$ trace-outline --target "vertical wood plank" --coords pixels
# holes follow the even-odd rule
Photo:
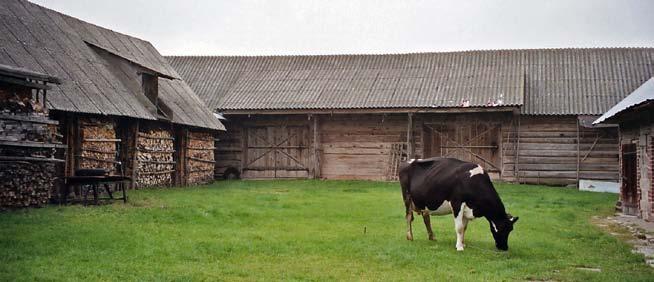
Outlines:
[[[132,189],[136,188],[136,181],[138,177],[138,157],[137,159],[138,151],[138,134],[140,129],[139,128],[139,121],[137,120],[132,124],[134,124],[131,133],[133,137],[133,144],[130,144],[133,153],[132,154],[131,164],[132,172],[132,180],[130,184],[130,188]]]
[[[320,148],[319,131],[319,125],[318,116],[314,114],[313,119],[313,179],[320,178],[320,159],[319,152]]]
[[[408,113],[407,118],[407,136],[406,140],[407,146],[407,159],[409,159],[413,158],[412,134],[413,130],[413,115],[412,113]]]

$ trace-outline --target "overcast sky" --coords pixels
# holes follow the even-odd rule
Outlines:
[[[89,22],[150,41],[165,55],[266,55],[400,53],[483,49],[549,48],[559,47],[654,47],[654,0],[450,0],[446,1],[408,0],[385,1],[377,0],[186,0],[31,0],[34,2]]]

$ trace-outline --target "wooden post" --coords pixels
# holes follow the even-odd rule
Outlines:
[[[580,126],[579,118],[577,115],[576,119],[577,125],[577,156],[576,175],[576,182],[577,188],[579,188],[580,172]]]
[[[407,130],[407,137],[406,141],[407,145],[407,160],[413,158],[413,149],[412,142],[413,122],[413,113],[408,113]]]
[[[319,136],[318,117],[317,115],[313,115],[313,163],[313,178],[316,179],[320,178],[320,161],[319,157],[320,157],[319,151],[320,149]]]
[[[130,185],[131,189],[135,189],[136,187],[136,183],[138,175],[137,170],[138,172],[138,144],[139,126],[139,122],[137,119],[134,123],[132,131],[133,141],[132,148],[131,148],[133,152],[132,155],[132,159],[130,160],[131,164],[130,164],[132,169],[131,174],[132,181],[131,181]]]
[[[519,166],[520,146],[520,133],[521,121],[521,117],[522,116],[518,115],[517,127],[516,134],[517,134],[515,152],[515,165],[514,169],[516,180],[519,185],[520,182],[520,170]]]
[[[242,126],[241,132],[242,136],[241,137],[241,158],[240,167],[241,179],[245,175],[245,171],[244,171],[246,167],[248,155],[247,149],[248,141],[248,127],[244,125]]]

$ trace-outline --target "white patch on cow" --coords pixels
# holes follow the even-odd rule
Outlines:
[[[491,224],[493,228],[496,233],[498,232],[498,228],[496,227],[495,223],[491,221]]]
[[[469,171],[470,175],[470,177],[473,177],[475,175],[482,174],[483,176],[484,172],[484,169],[479,165],[477,165],[477,166]]]
[[[469,209],[465,203],[462,203],[461,208],[459,212],[455,218],[455,230],[457,234],[457,238],[456,247],[457,251],[463,251],[465,246],[464,241],[465,232],[467,227],[468,221],[474,219],[472,209]]]
[[[422,161],[422,159],[418,158],[420,159],[411,159],[406,162],[410,164],[416,161]]]

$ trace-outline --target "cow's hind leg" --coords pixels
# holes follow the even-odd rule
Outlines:
[[[425,210],[423,210],[422,213],[424,223],[428,233],[428,236],[429,240],[435,240],[430,221],[430,216],[429,211]]]
[[[414,219],[413,213],[411,210],[407,210],[406,214],[407,228],[407,235],[406,239],[411,241],[413,240],[412,227],[412,222]]]

